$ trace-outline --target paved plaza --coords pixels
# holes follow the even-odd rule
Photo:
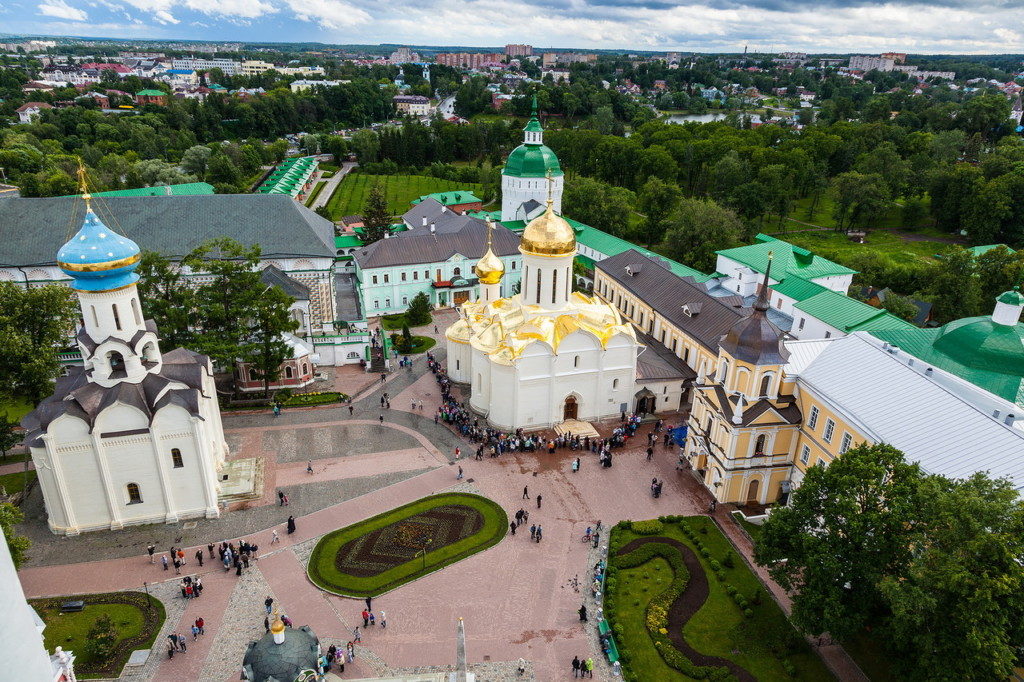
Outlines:
[[[326,533],[430,494],[451,490],[481,493],[504,507],[511,517],[520,507],[530,511],[529,522],[544,526],[543,542],[535,543],[522,531],[491,548],[372,600],[375,613],[387,613],[387,626],[365,629],[355,664],[347,665],[344,679],[417,671],[451,670],[455,660],[457,619],[464,618],[468,661],[480,680],[553,680],[569,676],[572,656],[595,658],[595,679],[613,679],[597,648],[593,618],[585,630],[576,613],[584,601],[593,614],[597,607],[586,593],[587,577],[600,552],[579,539],[598,518],[608,527],[620,520],[705,512],[709,499],[689,473],[675,470],[676,450],[659,446],[651,463],[644,457],[646,425],[628,448],[616,450],[613,468],[600,468],[593,454],[583,454],[580,472],[570,470],[577,452],[510,454],[478,461],[462,458],[465,480],[457,481],[453,452],[458,445],[466,455],[476,449],[432,417],[439,398],[436,384],[420,355],[412,372],[394,372],[383,385],[377,380],[356,396],[351,417],[347,406],[286,410],[278,419],[265,412],[224,415],[224,425],[235,457],[262,457],[265,477],[264,497],[214,520],[203,520],[187,530],[183,525],[151,526],[58,539],[46,530],[38,490],[28,500],[25,529],[34,539],[31,562],[19,573],[28,597],[139,589],[146,581],[167,606],[168,619],[146,667],[121,676],[125,680],[236,680],[246,644],[263,633],[263,600],[269,594],[296,625],[308,624],[326,645],[349,642],[365,603],[324,593],[307,580],[304,565],[317,539]],[[200,569],[192,558],[198,545],[242,538],[259,545],[259,559],[240,577],[209,561]],[[178,576],[149,563],[144,549],[151,540],[164,552],[172,545],[191,547],[182,575],[203,575],[203,597],[185,603],[175,587]],[[206,620],[206,634],[172,659],[166,657],[166,633],[185,631],[200,616]],[[663,496],[655,500],[648,491],[653,476],[664,480]],[[529,662],[526,676],[516,676],[513,663],[521,657]],[[722,524],[737,543],[745,541],[731,522]],[[294,514],[298,530],[288,536],[283,522]],[[379,397],[386,390],[392,398],[390,410],[380,408]],[[277,505],[278,489],[290,495],[289,507]],[[314,474],[305,471],[308,459],[313,459]],[[423,409],[412,409],[413,401],[424,401]],[[571,584],[577,578],[583,586],[579,592]]]

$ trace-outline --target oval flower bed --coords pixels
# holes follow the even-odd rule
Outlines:
[[[492,546],[501,540],[508,528],[507,516],[501,507],[487,498],[471,494],[448,493],[427,497],[325,535],[314,548],[307,569],[310,580],[320,588],[335,594],[357,597],[376,596]]]
[[[329,391],[324,392],[297,393],[292,395],[282,404],[287,407],[316,405],[325,404],[346,400],[349,396],[341,392]]]

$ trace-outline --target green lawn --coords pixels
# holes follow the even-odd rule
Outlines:
[[[434,338],[427,336],[422,336],[412,335],[412,348],[406,351],[399,350],[398,347],[400,336],[396,334],[392,341],[392,347],[399,352],[399,355],[408,355],[421,353],[426,351],[433,347],[437,343]]]
[[[326,181],[320,180],[316,185],[304,204],[308,207],[314,203],[326,184]]]
[[[731,516],[739,526],[745,530],[755,544],[759,540],[762,526],[750,522],[744,519],[741,513],[737,512],[732,512]]]
[[[138,592],[103,594],[33,600],[29,601],[46,624],[43,634],[46,648],[51,651],[58,646],[74,652],[76,656],[75,666],[77,675],[80,679],[92,679],[117,677],[133,650],[151,648],[165,618],[164,607],[158,599],[151,599],[151,611],[146,610],[146,595]],[[116,655],[110,660],[93,661],[85,649],[88,634],[95,621],[103,615],[109,615],[119,635]],[[72,599],[83,600],[87,603],[83,611],[75,613],[61,613],[59,607],[61,603]]]
[[[405,323],[407,323],[407,319],[404,313],[399,314],[385,315],[381,317],[381,325],[385,330],[394,331],[400,331]],[[414,325],[410,324],[410,329],[429,325],[433,321],[432,318],[422,324]]]
[[[436,192],[464,189],[468,191],[479,192],[481,187],[480,183],[465,183],[425,176],[413,175],[395,175],[389,176],[373,175],[351,172],[341,181],[327,203],[327,207],[333,220],[338,220],[344,216],[362,214],[368,193],[374,184],[379,182],[384,189],[388,204],[389,211],[394,215],[400,215],[409,209],[412,201],[423,195]]]
[[[30,401],[20,398],[16,398],[8,400],[0,400],[0,413],[6,413],[8,418],[14,420],[19,420],[26,414],[32,410],[32,405]]]
[[[878,641],[867,633],[862,634],[848,641],[843,641],[843,646],[848,653],[872,682],[897,682],[897,676],[892,672],[890,655],[879,645]]]
[[[481,496],[461,493],[447,493],[424,498],[327,534],[315,546],[308,563],[307,570],[310,580],[319,587],[331,593],[355,597],[376,596],[497,544],[505,535],[508,529],[508,520],[505,511],[494,502]],[[448,545],[412,558],[373,575],[359,576],[342,573],[335,564],[339,550],[347,543],[371,532],[403,521],[411,516],[445,505],[464,505],[479,511],[483,517],[483,526],[479,531]]]
[[[7,491],[8,494],[22,490],[25,483],[26,476],[30,483],[36,479],[36,470],[31,470],[27,472],[21,471],[8,474],[0,475],[0,488]]]
[[[761,681],[794,679],[787,673],[781,660],[773,651],[780,651],[796,670],[795,679],[810,680],[833,679],[827,669],[802,638],[798,635],[781,610],[711,520],[705,517],[689,517],[680,521],[699,534],[701,527],[707,532],[698,536],[710,553],[709,560],[697,554],[707,574],[710,592],[706,602],[683,628],[684,637],[698,652],[731,660],[744,668]],[[644,625],[646,607],[649,601],[667,586],[672,577],[669,564],[662,559],[653,559],[637,568],[619,570],[616,589],[607,598],[606,609],[616,617],[615,635],[619,649],[629,651],[626,680],[685,680],[689,678],[666,665],[656,649]],[[746,619],[727,591],[726,584],[732,585],[747,598],[754,616]],[[711,569],[710,560],[721,562],[727,553],[733,554],[733,568],[724,568],[724,581],[718,581]],[[666,522],[662,535],[695,547],[677,524]],[[614,540],[618,546],[641,536],[631,531],[615,529]],[[755,593],[760,593],[761,605],[755,605],[753,601]]]

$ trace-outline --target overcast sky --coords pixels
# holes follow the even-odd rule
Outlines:
[[[1024,0],[769,0],[428,0],[73,0],[0,0],[0,31],[57,35],[250,41],[319,41],[333,43],[497,46],[512,42],[558,47],[738,52],[746,46],[759,51],[857,52],[982,53],[1024,52]]]

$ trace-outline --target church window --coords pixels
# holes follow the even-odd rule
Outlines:
[[[402,272],[400,276],[400,278],[402,282],[406,281],[406,273],[404,272]]]
[[[385,298],[385,308],[389,308],[391,307],[390,298]]]
[[[690,350],[689,347],[685,347],[687,348],[684,348],[684,353],[683,357],[684,363],[688,363]]]
[[[179,448],[173,448],[171,451],[171,456],[174,469],[175,468],[183,468],[183,460],[181,452]]]
[[[673,337],[671,344],[671,349],[673,353],[676,353],[677,347],[677,339]]]
[[[141,314],[139,308],[138,298],[132,298],[131,302],[131,306],[133,313],[136,325],[142,325]]]
[[[412,276],[413,281],[417,281],[418,279],[418,271],[413,271]]]
[[[619,379],[615,378],[617,379],[613,379],[612,385],[612,389],[614,390],[618,389]]]
[[[372,284],[376,284],[378,283],[378,279],[377,275],[372,275]]]
[[[539,306],[540,303],[541,291],[541,279],[542,273],[540,269],[538,269],[536,279],[536,302]]]
[[[772,374],[766,374],[762,379],[760,389],[760,395],[765,396],[769,394],[772,377]]]
[[[407,296],[403,296],[402,300],[402,304],[404,305],[408,305],[408,298]]]
[[[845,454],[849,450],[852,445],[852,436],[848,433],[844,433],[841,443],[840,447],[839,454]]]
[[[798,323],[798,331],[802,331],[804,329],[805,323],[805,318],[800,318],[799,322]]]
[[[579,357],[578,355],[574,357],[574,367],[579,367]]]
[[[557,299],[557,295],[558,285],[557,279],[558,271],[553,269],[552,274],[553,281],[552,284],[552,304],[556,303]]]
[[[800,458],[801,463],[806,465],[809,461],[810,457],[810,450],[809,446],[805,445],[802,448]]]
[[[777,300],[777,308],[781,309],[783,304],[783,302],[781,298]]]
[[[293,372],[292,367],[288,366],[285,369],[285,378],[288,379],[292,379],[293,377]]]
[[[820,411],[817,406],[812,406],[810,416],[808,422],[808,429],[815,430]]]
[[[764,434],[760,434],[757,438],[755,442],[754,451],[754,456],[763,456],[764,454],[767,436]]]
[[[385,284],[389,283],[389,274],[386,274],[386,272],[383,276],[383,281]]]
[[[666,336],[666,330],[662,328],[660,338],[662,344],[664,344]]]
[[[379,304],[379,300],[375,299],[373,302],[373,306],[375,309],[379,309],[380,305]]]
[[[94,305],[89,307],[91,307],[94,325],[98,327],[99,325],[98,318],[95,306]]]
[[[139,485],[136,483],[128,483],[126,487],[128,496],[128,504],[136,504],[143,502]]]
[[[117,305],[112,303],[112,308],[114,321],[116,329],[120,330],[122,329],[120,320]]]
[[[456,370],[459,370],[460,368],[460,360],[456,359]]]
[[[458,266],[453,269],[453,275],[458,278],[461,274],[461,270]]]
[[[304,375],[308,374],[309,370],[308,369],[308,365],[305,363],[303,363],[302,368],[302,374]]]
[[[835,422],[830,417],[826,422],[823,435],[824,441],[831,444],[834,434],[835,426]]]

